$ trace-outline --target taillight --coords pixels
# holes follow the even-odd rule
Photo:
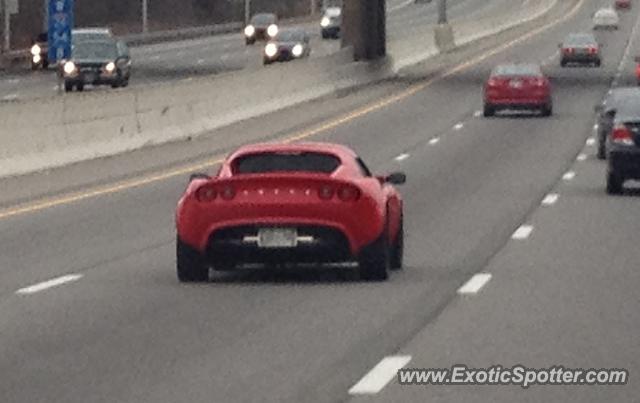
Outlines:
[[[209,185],[205,185],[201,187],[196,191],[196,197],[198,201],[203,202],[210,202],[216,199],[217,195],[217,192],[215,188]]]
[[[499,81],[496,79],[492,78],[487,82],[487,86],[491,87],[495,87],[499,85]]]
[[[338,198],[342,201],[347,202],[357,201],[360,197],[360,191],[357,187],[351,186],[344,186],[339,189],[337,193],[338,194]]]
[[[630,130],[624,125],[616,125],[612,131],[611,138],[614,143],[629,145],[633,145],[633,136]]]
[[[571,54],[574,53],[574,49],[572,48],[563,48],[563,52],[567,54]]]
[[[637,64],[636,67],[636,76],[640,78],[640,64]]]
[[[220,197],[225,200],[231,200],[235,197],[236,193],[235,189],[233,187],[229,186],[225,186],[220,192]]]
[[[333,198],[335,192],[333,188],[330,186],[322,186],[318,191],[318,195],[320,199],[325,200],[329,200]]]
[[[540,87],[544,87],[546,85],[546,81],[545,79],[540,77],[541,78],[536,78],[533,83],[535,84],[533,85]]]
[[[588,50],[590,54],[596,54],[598,52],[598,48],[596,47],[589,47]]]

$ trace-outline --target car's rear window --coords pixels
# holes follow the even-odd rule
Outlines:
[[[542,75],[541,71],[539,67],[535,65],[502,65],[497,67],[496,67],[492,73],[493,76],[538,76]]]
[[[596,38],[591,35],[570,35],[566,38],[565,43],[569,44],[580,45],[586,45],[593,44],[597,41],[594,39]]]
[[[333,172],[340,166],[341,162],[339,158],[333,155],[323,153],[309,152],[304,152],[300,153],[264,153],[252,154],[239,157],[232,163],[234,174],[252,174],[263,173],[286,172],[305,172],[329,174]]]

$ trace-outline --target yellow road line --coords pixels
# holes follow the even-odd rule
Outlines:
[[[527,40],[573,17],[582,6],[585,0],[579,0],[569,13],[545,25],[527,33],[484,54],[452,68],[448,71],[422,83],[413,85],[399,93],[350,112],[323,124],[283,138],[282,142],[293,142],[309,138],[330,130],[407,98],[427,88],[436,82],[472,67],[493,56]],[[35,212],[58,206],[65,205],[84,200],[132,189],[211,167],[222,162],[222,159],[212,159],[203,162],[144,177],[90,190],[42,200],[12,207],[0,212],[0,220],[16,216]]]

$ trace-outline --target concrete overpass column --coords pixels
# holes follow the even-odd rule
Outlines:
[[[343,8],[343,35],[342,46],[345,47],[349,46],[353,47],[354,57],[355,60],[375,60],[386,56],[386,0],[345,0]]]

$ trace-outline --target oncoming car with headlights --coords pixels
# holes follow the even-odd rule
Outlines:
[[[70,92],[75,87],[78,91],[82,91],[86,85],[110,85],[114,88],[128,86],[131,73],[131,61],[128,48],[124,42],[118,42],[111,40],[90,41],[75,42],[72,48],[72,59],[62,62],[62,75],[64,79],[65,91]]]
[[[31,66],[32,70],[43,69],[47,69],[49,65],[48,52],[48,35],[46,32],[40,34],[32,41],[32,45],[30,49],[31,59]]]
[[[230,155],[223,163],[215,177],[199,174],[193,176],[178,204],[175,217],[177,233],[177,277],[182,282],[208,281],[210,267],[217,271],[233,271],[249,265],[322,264],[358,264],[360,277],[368,281],[382,281],[388,279],[388,271],[402,268],[404,238],[402,197],[394,186],[406,183],[406,176],[400,172],[383,176],[374,176],[353,150],[339,144],[323,143],[272,144],[246,145]]]
[[[330,38],[334,38],[336,39],[340,37],[341,28],[342,22],[342,9],[339,7],[328,7],[325,11],[323,16],[321,20],[321,34],[323,39]]]
[[[265,46],[264,53],[264,64],[267,65],[277,61],[282,62],[301,58],[308,57],[311,51],[310,44],[310,37],[303,29],[297,28],[292,28],[288,29],[284,29],[271,41]]]
[[[261,13],[253,16],[249,24],[244,29],[245,40],[247,45],[253,44],[258,40],[268,40],[273,38],[279,33],[278,18],[274,13]]]

